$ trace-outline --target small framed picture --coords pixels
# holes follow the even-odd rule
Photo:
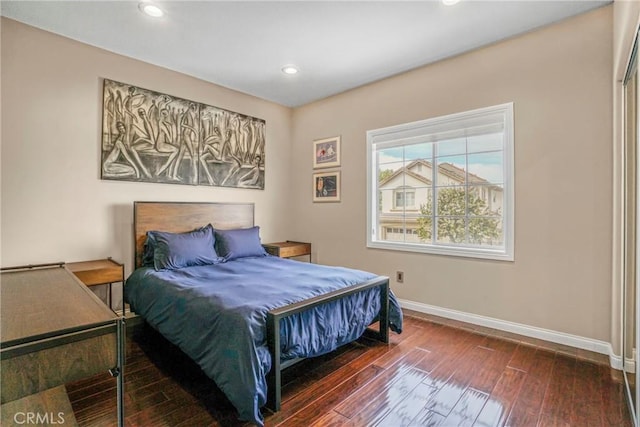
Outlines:
[[[313,202],[340,202],[340,171],[332,171],[334,172],[313,173]]]
[[[327,138],[319,140],[315,140],[313,143],[314,152],[313,169],[322,168],[335,167],[340,166],[340,145],[341,139],[340,135],[335,137]]]

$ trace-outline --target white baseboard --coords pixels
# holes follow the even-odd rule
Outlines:
[[[626,359],[626,371],[631,373],[635,373],[635,363],[634,361],[630,359]]]
[[[636,359],[636,350],[634,347],[633,352],[633,357],[632,359],[626,358],[625,361],[625,369],[626,371],[631,373],[635,373],[636,365],[635,361]]]
[[[555,331],[484,316],[430,305],[401,299],[397,299],[402,307],[411,310],[477,325],[513,333],[565,345],[598,353],[608,355],[611,367],[620,370],[622,369],[622,361],[621,357],[614,354],[611,344],[607,342]]]

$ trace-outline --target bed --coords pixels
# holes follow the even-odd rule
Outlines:
[[[363,271],[339,267],[331,267],[278,258],[267,254],[259,243],[259,229],[254,224],[254,205],[249,203],[188,203],[134,202],[135,270],[126,281],[125,298],[133,311],[196,362],[227,396],[238,412],[240,419],[263,425],[261,409],[265,404],[276,412],[280,408],[281,371],[305,357],[320,356],[360,337],[372,323],[377,322],[376,338],[388,344],[390,329],[399,333],[402,329],[402,312],[389,288],[389,278]],[[167,244],[161,245],[164,238],[170,238],[180,250],[179,256],[166,260]],[[207,248],[213,244],[217,253],[182,255],[200,246]],[[184,265],[187,258],[193,262]]]

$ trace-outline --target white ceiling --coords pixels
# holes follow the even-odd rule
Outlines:
[[[170,69],[287,106],[295,107],[534,29],[601,6],[611,2],[590,0],[554,1],[527,0],[504,1],[463,0],[455,6],[445,6],[439,1],[387,1],[365,2],[343,1],[230,1],[155,1],[167,13],[163,18],[155,19],[139,13],[137,1],[3,1],[0,6],[2,15],[104,49]],[[281,68],[290,63],[297,65],[301,72],[291,77],[282,73]]]

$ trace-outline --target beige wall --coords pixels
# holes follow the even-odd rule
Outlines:
[[[622,249],[624,243],[623,236],[624,231],[622,227],[624,202],[623,195],[623,173],[622,166],[624,162],[623,152],[624,142],[624,107],[623,82],[640,18],[640,2],[633,0],[615,0],[613,7],[613,78],[612,82],[613,90],[613,188],[613,208],[612,283],[612,322],[611,342],[615,354],[621,354],[622,336],[622,282],[623,272]]]
[[[394,277],[396,269],[405,271],[404,284],[393,284],[394,293],[404,299],[609,342],[611,335],[612,154],[611,145],[612,123],[612,7],[605,7],[576,18],[518,37],[296,109],[293,118],[293,205],[296,221],[295,232],[289,237],[313,242],[315,257],[322,263],[347,265]],[[367,249],[365,224],[366,134],[367,130],[513,101],[515,116],[515,262],[488,261],[392,251]],[[313,204],[311,189],[312,159],[311,140],[342,134],[342,203]]]
[[[289,199],[291,109],[211,84],[168,70],[92,47],[3,18],[1,30],[2,40],[2,157],[1,184],[2,266],[61,261],[77,261],[111,256],[125,263],[130,273],[132,260],[132,202],[137,200],[208,201],[247,201],[256,203],[256,223],[263,226],[263,240],[282,239],[288,235],[288,219],[285,214]],[[265,119],[267,124],[266,182],[264,191],[256,190],[108,181],[100,181],[100,150],[102,87],[104,77]]]

